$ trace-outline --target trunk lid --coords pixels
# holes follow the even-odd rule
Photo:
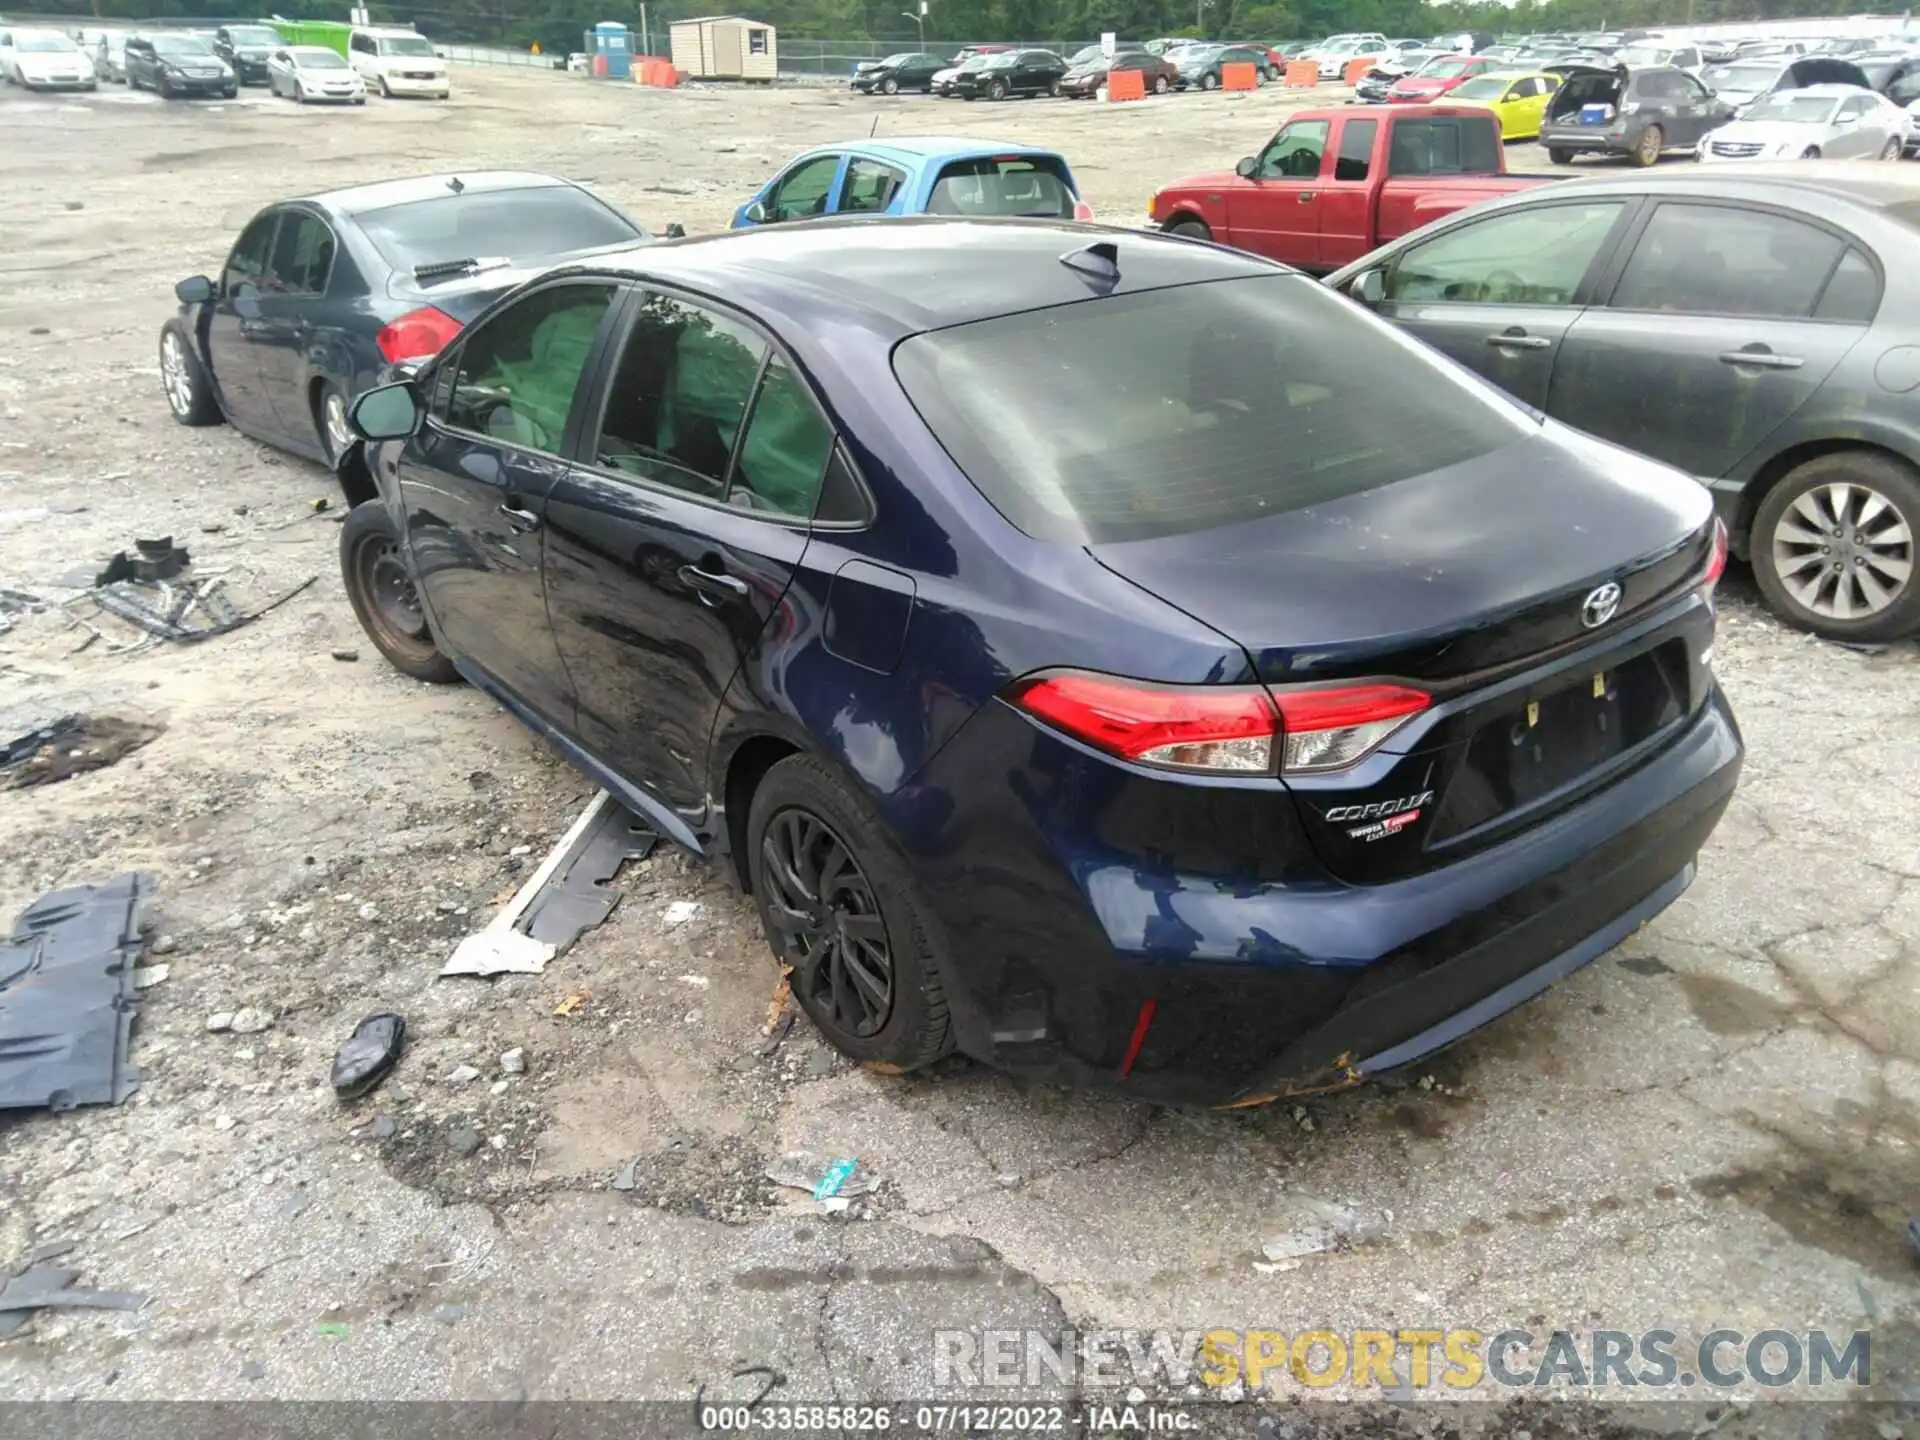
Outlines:
[[[624,243],[518,262],[500,257],[470,257],[480,261],[478,268],[459,270],[441,268],[459,256],[438,265],[426,262],[416,271],[396,269],[389,274],[388,296],[411,306],[433,306],[465,324],[471,321],[497,299],[518,286],[563,265],[585,261],[596,255],[631,248],[631,243]]]

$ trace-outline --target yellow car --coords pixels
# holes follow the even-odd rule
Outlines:
[[[1557,76],[1541,73],[1490,73],[1471,78],[1440,98],[1443,103],[1470,103],[1492,110],[1498,118],[1503,141],[1533,138],[1539,134],[1549,100],[1562,81]]]

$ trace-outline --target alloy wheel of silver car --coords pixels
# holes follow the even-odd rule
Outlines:
[[[353,435],[347,420],[347,407],[344,397],[338,392],[330,388],[324,392],[321,409],[326,444],[330,457],[337,460],[353,442]]]
[[[183,343],[178,335],[170,331],[163,336],[161,351],[161,366],[163,383],[170,406],[177,416],[186,416],[192,412],[194,400],[194,384],[192,368]]]
[[[1770,541],[1773,566],[1789,596],[1812,614],[1826,620],[1856,620],[1883,612],[1901,596],[1911,581],[1914,562],[1913,526],[1886,496],[1860,483],[1834,482],[1814,487],[1795,499],[1777,521]]]

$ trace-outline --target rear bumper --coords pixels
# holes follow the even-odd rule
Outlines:
[[[916,855],[953,956],[946,982],[960,1048],[991,1065],[1042,1078],[1116,1089],[1159,1102],[1223,1105],[1342,1087],[1440,1050],[1605,952],[1681,894],[1736,785],[1744,751],[1734,717],[1718,689],[1657,753],[1604,789],[1512,839],[1444,867],[1385,884],[1350,887],[1325,878],[1285,791],[1220,790],[1203,826],[1155,794],[1165,788],[1085,755],[996,702],[982,709],[912,789],[945,798],[933,835],[897,815],[896,831]],[[1004,794],[981,795],[979,774],[1014,776]],[[1135,858],[1157,850],[1176,859],[1163,865]],[[1264,856],[1255,870],[1232,856]]]
[[[1639,131],[1631,128],[1614,131],[1607,126],[1542,126],[1537,142],[1543,146],[1588,153],[1628,154],[1637,147]]]

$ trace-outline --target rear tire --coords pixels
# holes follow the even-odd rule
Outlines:
[[[1206,241],[1211,241],[1212,237],[1211,230],[1203,221],[1188,217],[1175,222],[1166,227],[1165,233],[1178,237]]]
[[[1663,150],[1665,138],[1663,128],[1656,124],[1650,124],[1643,132],[1631,155],[1632,162],[1639,168],[1647,168],[1657,164]]]
[[[988,88],[987,97],[993,101],[1001,101],[1007,98],[1008,88],[1005,82],[1000,80],[994,80]]]
[[[418,589],[393,522],[382,500],[364,501],[350,511],[342,528],[340,556],[343,580],[349,601],[365,634],[394,669],[423,682],[440,684],[457,683],[460,677],[451,660],[438,651],[419,600]]]
[[[1913,573],[1917,557],[1913,536],[1920,527],[1920,475],[1900,461],[1876,452],[1853,450],[1821,456],[1790,471],[1761,499],[1748,540],[1755,577],[1770,609],[1789,624],[1832,640],[1873,643],[1895,640],[1920,629],[1920,575]],[[1880,609],[1862,614],[1867,578],[1892,594]],[[1879,537],[1903,523],[1909,537],[1904,543],[1854,544],[1854,537]],[[1908,573],[1897,581],[1875,566],[1853,562],[1874,557],[1896,569],[1904,563]],[[1852,617],[1838,615],[1843,586]],[[1835,514],[1836,499],[1844,493],[1846,515]],[[1866,515],[1875,498],[1882,503]],[[1858,526],[1864,517],[1872,528]]]
[[[1569,166],[1573,164],[1574,158],[1573,151],[1564,147],[1548,146],[1547,151],[1551,164]]]
[[[1903,147],[1902,142],[1898,137],[1890,138],[1882,150],[1879,157],[1883,161],[1897,161],[1901,158]]]
[[[177,317],[163,325],[160,340],[160,365],[164,390],[171,414],[178,423],[192,427],[203,427],[221,423],[224,419],[207,371],[198,354],[192,335],[184,321]]]
[[[754,897],[770,947],[781,962],[792,966],[791,992],[829,1044],[858,1060],[915,1069],[941,1059],[953,1046],[936,932],[928,921],[930,910],[907,860],[861,798],[837,775],[811,756],[793,755],[769,770],[752,797],[747,826],[748,857]]]

